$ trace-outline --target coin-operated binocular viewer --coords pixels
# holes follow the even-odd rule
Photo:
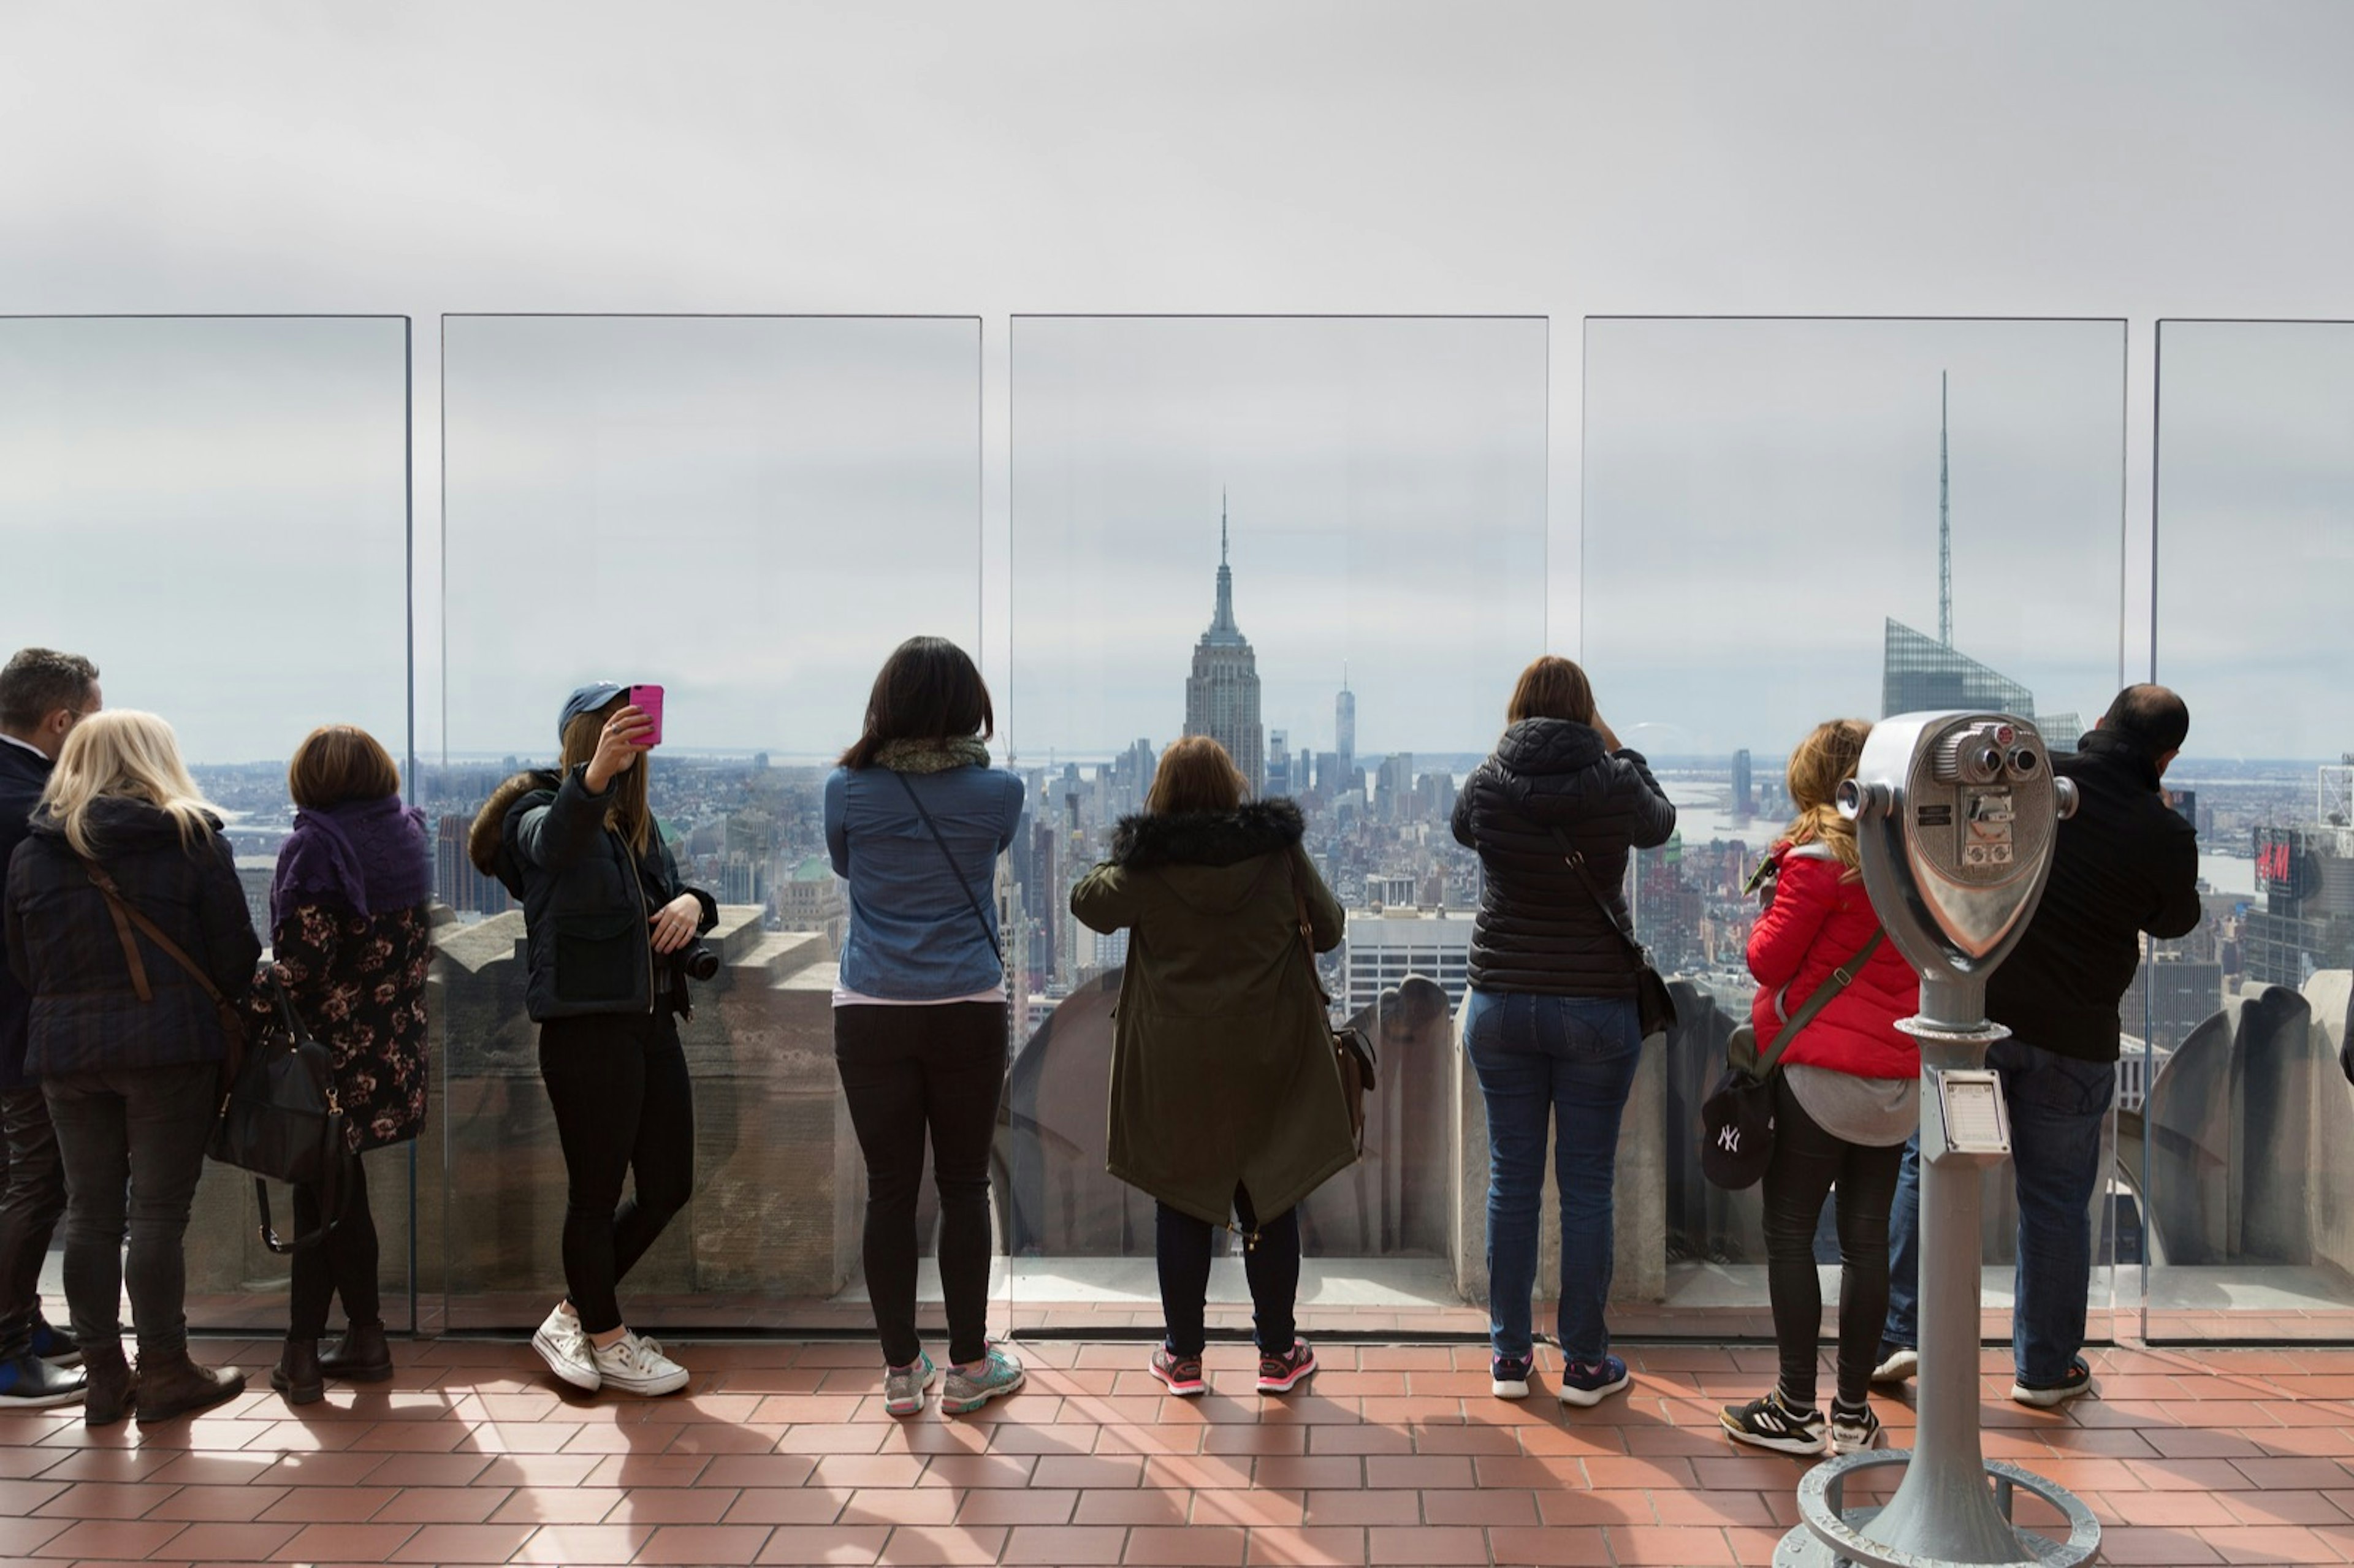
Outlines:
[[[1865,885],[1884,930],[1920,976],[1921,1013],[1898,1024],[1921,1045],[1918,1437],[1912,1452],[1863,1452],[1816,1467],[1799,1486],[1800,1523],[1776,1550],[1777,1565],[1854,1563],[1877,1568],[1925,1568],[1945,1564],[2081,1564],[2097,1552],[2101,1530],[2087,1507],[2063,1489],[2009,1464],[1985,1461],[1980,1436],[1978,1372],[1980,1329],[1980,1169],[2009,1155],[2009,1124],[1999,1077],[1984,1066],[1987,1048],[2009,1032],[1985,1018],[1986,981],[2023,933],[2048,877],[2058,822],[2076,809],[2073,784],[2054,777],[2041,738],[2031,722],[1999,714],[1943,713],[1902,715],[1874,725],[1853,779],[1841,786],[1837,807],[1855,823]],[[1843,1508],[1844,1482],[1859,1469],[1903,1465],[1904,1478],[1884,1509]],[[2068,1538],[2060,1542],[2017,1528],[2009,1516],[2017,1489],[2041,1496],[2067,1518]]]

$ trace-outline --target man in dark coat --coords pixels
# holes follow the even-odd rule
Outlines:
[[[0,1168],[0,1409],[69,1404],[82,1397],[83,1373],[66,1370],[80,1360],[71,1342],[42,1317],[38,1291],[39,1273],[65,1205],[67,1188],[43,1090],[24,1075],[30,999],[4,964],[0,966],[0,1128],[5,1128],[5,1165]],[[43,649],[26,649],[0,667],[0,876],[27,832],[65,736],[75,724],[102,705],[97,668],[86,658]]]
[[[2103,1128],[2114,1094],[2122,1029],[2119,1005],[2141,961],[2141,937],[2173,938],[2191,932],[2200,922],[2196,830],[2165,802],[2159,781],[2188,736],[2188,706],[2167,687],[2142,683],[2122,691],[2075,756],[2055,760],[2055,772],[2074,781],[2080,797],[2076,814],[2059,825],[2050,878],[2025,936],[1988,980],[1988,1016],[2013,1033],[1989,1049],[1987,1065],[1999,1073],[2010,1118],[2019,1209],[2014,1318],[2015,1401],[2052,1408],[2089,1391],[2091,1372],[2082,1358],[2091,1263],[2090,1205],[2099,1184]],[[1877,1382],[1903,1381],[1916,1368],[1918,1141],[1908,1151],[1891,1220],[1893,1289]]]

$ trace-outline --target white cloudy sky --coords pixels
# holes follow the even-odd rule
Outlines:
[[[2137,672],[2148,643],[2155,322],[2162,316],[2353,317],[2354,208],[2325,196],[2354,158],[2354,10],[2334,4],[1651,5],[420,5],[373,7],[222,2],[12,8],[0,80],[0,313],[378,313],[415,317],[415,482],[423,583],[440,584],[443,312],[918,313],[979,318],[977,444],[949,393],[971,341],[917,366],[864,343],[838,403],[810,391],[815,350],[758,332],[716,353],[758,360],[745,451],[713,451],[710,402],[732,383],[676,372],[635,388],[631,442],[551,425],[626,360],[518,391],[476,427],[529,433],[451,499],[453,549],[494,503],[545,532],[582,496],[577,472],[525,495],[530,453],[609,452],[597,492],[642,516],[660,450],[705,454],[705,503],[757,519],[832,513],[842,452],[892,450],[946,487],[919,503],[910,472],[867,463],[874,521],[831,526],[797,577],[748,524],[697,590],[690,537],[648,566],[642,597],[717,644],[695,703],[713,745],[799,741],[794,672],[857,665],[885,638],[839,615],[876,542],[914,571],[871,608],[892,623],[966,605],[945,499],[970,455],[983,652],[1001,684],[1013,671],[1011,532],[1071,524],[1025,515],[1024,313],[1443,313],[1546,318],[1544,638],[1590,653],[1628,703],[1707,735],[1729,730],[1723,692],[1651,697],[1578,564],[1628,570],[1662,535],[1598,537],[1608,517],[1743,487],[1755,535],[1795,539],[1827,514],[1918,499],[1918,375],[1967,345],[1908,340],[1870,355],[1787,340],[1771,362],[1736,334],[1661,358],[1583,318],[1657,313],[2123,317],[2122,446],[2126,644]],[[20,542],[17,625],[99,656],[113,698],[172,713],[200,758],[270,756],[328,706],[398,725],[398,360],[386,331],[0,329],[0,528]],[[2228,754],[2333,753],[2354,743],[2346,697],[2350,377],[2344,334],[2169,341],[2160,674],[2191,693],[2202,742]],[[1975,494],[2016,493],[1997,531],[2115,510],[2088,454],[2102,393],[2090,350],[2017,347],[1988,355],[1956,410],[1958,639],[2002,638],[1963,518],[1966,427]],[[1136,507],[1191,517],[1215,469],[1252,468],[1297,530],[1376,514],[1333,499],[1336,471],[1303,436],[1299,463],[1211,446],[1230,388],[1205,376],[1204,430]],[[1063,383],[1108,432],[1160,416],[1194,345],[1150,376],[1083,365]],[[1341,613],[1353,646],[1388,565],[1353,575],[1337,610],[1262,580],[1242,613],[1263,650],[1291,614]],[[1364,361],[1293,407],[1399,411],[1403,353]],[[1723,627],[1748,600],[1742,563],[1706,563],[1673,605],[1693,626]],[[472,747],[546,705],[452,685],[449,742]],[[2073,689],[2116,640],[2072,624],[2020,655]],[[607,667],[606,630],[524,633],[503,635]],[[1522,372],[1500,362],[1472,399],[1516,429]],[[1884,588],[1926,619],[1909,518]],[[1172,623],[1207,614],[1207,561],[1173,572]],[[1823,458],[1815,476],[1752,450],[1766,429]],[[698,427],[648,433],[656,383]],[[1699,398],[1712,362],[1763,404]],[[1583,466],[1604,428],[1623,435],[1598,489]],[[1502,656],[1447,643],[1443,656],[1464,682]],[[1642,452],[1693,454],[1647,495]],[[1476,466],[1458,451],[1421,469],[1442,492]],[[441,745],[437,690],[419,705],[426,747]],[[1331,637],[1300,636],[1297,659],[1323,661]],[[2044,543],[2092,549],[2073,521]],[[663,638],[625,656],[682,659]]]

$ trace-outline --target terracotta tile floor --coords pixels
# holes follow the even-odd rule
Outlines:
[[[1628,1397],[1567,1413],[1544,1394],[1515,1406],[1488,1397],[1483,1353],[1464,1346],[1328,1346],[1318,1379],[1287,1401],[1256,1396],[1245,1347],[1213,1347],[1213,1393],[1194,1403],[1161,1397],[1136,1344],[1031,1342],[1029,1389],[972,1418],[894,1421],[881,1414],[875,1353],[858,1343],[686,1344],[675,1348],[697,1374],[689,1393],[666,1401],[580,1401],[560,1394],[524,1345],[442,1340],[398,1346],[399,1377],[294,1413],[265,1388],[188,1422],[87,1433],[74,1412],[0,1414],[0,1568],[10,1563],[731,1564],[853,1563],[1766,1563],[1790,1522],[1801,1462],[1731,1446],[1714,1427],[1715,1406],[1766,1385],[1770,1350],[1623,1346],[1638,1374]],[[2102,1396],[2049,1414],[2009,1403],[2007,1356],[1986,1356],[1988,1449],[2077,1489],[2108,1524],[2105,1562],[2161,1564],[2354,1562],[2354,1350],[2178,1351],[2124,1349],[2093,1353]],[[215,1340],[201,1352],[263,1377],[275,1347]],[[1896,1444],[1910,1439],[1909,1407],[1885,1399],[1880,1408]]]

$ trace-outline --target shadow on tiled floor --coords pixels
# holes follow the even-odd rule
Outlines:
[[[1193,1403],[1162,1397],[1135,1345],[1029,1343],[1030,1388],[975,1417],[893,1420],[880,1413],[877,1356],[857,1343],[673,1345],[696,1375],[688,1393],[660,1402],[561,1396],[525,1346],[444,1340],[398,1347],[398,1379],[293,1412],[264,1389],[192,1421],[86,1432],[74,1411],[0,1415],[0,1568],[7,1562],[617,1563],[1766,1563],[1789,1523],[1802,1462],[1732,1447],[1714,1425],[1717,1404],[1760,1392],[1771,1377],[1770,1350],[1623,1346],[1638,1374],[1630,1393],[1593,1411],[1564,1411],[1544,1389],[1523,1405],[1490,1398],[1482,1351],[1463,1346],[1330,1346],[1316,1381],[1286,1401],[1257,1397],[1244,1347],[1212,1348],[1212,1393]],[[2075,1489],[2110,1527],[2103,1560],[2117,1563],[2354,1562],[2354,1350],[2094,1352],[2102,1396],[2052,1414],[2009,1404],[2007,1357],[1985,1359],[1987,1448]],[[203,1353],[264,1379],[274,1345],[210,1340]],[[1910,1440],[1910,1408],[1881,1401],[1893,1443]]]

